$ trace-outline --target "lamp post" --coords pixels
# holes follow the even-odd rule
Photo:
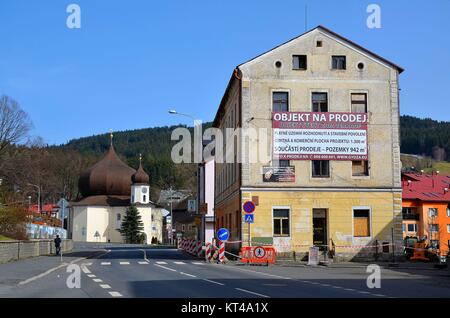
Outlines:
[[[178,115],[187,117],[193,120],[194,124],[194,163],[198,164],[202,162],[202,135],[201,131],[202,127],[202,121],[197,119],[193,116],[189,114],[177,112],[179,111],[172,109],[167,112],[172,115]],[[199,175],[198,167],[197,165],[196,174],[196,190],[197,194],[196,205],[196,212],[198,215],[199,211],[199,179],[198,181]],[[205,217],[202,213],[201,220],[200,241],[205,242]]]
[[[41,214],[41,207],[40,209],[41,201],[40,203],[41,199],[41,189],[39,185],[35,185],[35,184],[28,183],[28,185],[32,186],[38,189],[38,213]]]

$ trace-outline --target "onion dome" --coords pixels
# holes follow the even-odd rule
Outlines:
[[[144,170],[142,166],[142,157],[140,154],[139,161],[140,161],[138,170],[132,176],[132,180],[133,184],[149,184],[149,176]]]
[[[130,196],[131,186],[131,177],[135,174],[135,170],[124,163],[120,159],[117,155],[111,141],[111,145],[107,153],[103,159],[82,173],[78,183],[80,192],[84,198],[85,197],[99,195],[123,195]]]

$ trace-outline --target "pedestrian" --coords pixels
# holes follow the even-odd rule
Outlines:
[[[56,251],[56,255],[60,255],[61,245],[61,239],[58,234],[57,236],[56,234],[56,238],[54,240],[55,247]]]

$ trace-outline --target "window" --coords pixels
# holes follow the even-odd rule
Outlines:
[[[368,163],[368,161],[364,160],[362,161],[352,161],[352,176],[369,176]]]
[[[368,209],[356,209],[353,211],[354,223],[354,237],[370,237],[370,220],[369,216],[370,212]]]
[[[413,209],[410,207],[403,207],[402,210],[402,214],[413,214]]]
[[[289,167],[290,165],[290,160],[279,160],[278,162],[278,166],[281,167]]]
[[[402,231],[405,232],[405,223],[402,223]]]
[[[293,69],[296,70],[306,70],[307,68],[307,56],[305,55],[293,55]]]
[[[287,112],[288,110],[289,97],[289,93],[287,92],[273,92],[273,103],[272,101],[273,107],[273,111],[282,111]]]
[[[337,70],[345,70],[346,68],[346,56],[332,56],[332,69]]]
[[[277,68],[281,68],[282,64],[282,62],[281,61],[277,61],[276,60],[275,65]]]
[[[116,215],[116,229],[120,229],[122,224],[121,223],[121,215],[122,214],[118,213]]]
[[[439,241],[437,240],[430,240],[430,246],[433,248],[438,249],[439,247]]]
[[[313,160],[312,163],[312,177],[328,177],[330,176],[329,167],[329,161],[327,160]]]
[[[316,41],[316,47],[322,47],[322,42],[323,41],[320,40]]]
[[[439,230],[439,225],[437,224],[430,224],[430,232],[438,232]]]
[[[328,100],[327,93],[317,92],[313,92],[312,95],[312,111],[315,112],[328,112]]]
[[[408,232],[417,232],[417,224],[408,224]]]
[[[362,113],[366,113],[367,111],[367,94],[365,93],[352,93],[351,96],[351,112]]]
[[[450,233],[450,224],[447,224],[447,233]]]
[[[438,215],[438,209],[436,208],[429,208],[429,217],[437,217]]]
[[[273,212],[273,228],[274,232],[273,235],[276,236],[289,236],[290,233],[289,228],[290,230],[289,221],[289,209],[274,209]]]
[[[143,195],[143,202],[146,202],[146,195]]]
[[[446,213],[447,217],[450,217],[450,205],[448,208],[447,206]]]

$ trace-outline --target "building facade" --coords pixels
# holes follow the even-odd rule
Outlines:
[[[201,240],[205,242],[212,242],[214,235],[215,229],[214,222],[215,224],[214,211],[214,201],[215,195],[214,191],[215,181],[214,182],[215,174],[215,164],[214,159],[210,158],[206,160],[198,166],[198,208],[199,212],[202,216],[202,230],[203,232]]]
[[[213,126],[222,130],[226,140],[238,140],[234,146],[227,142],[222,151],[230,154],[225,162],[216,162],[215,193],[216,228],[224,227],[230,229],[232,243],[226,247],[235,250],[249,242],[273,244],[279,253],[306,252],[310,246],[317,245],[324,249],[334,247],[337,256],[353,258],[373,251],[364,247],[379,242],[401,242],[402,236],[399,130],[399,102],[398,77],[403,70],[394,64],[326,28],[319,26],[240,65],[234,70],[216,115]],[[354,151],[359,155],[339,152],[353,150],[352,146],[345,148],[333,143],[346,142],[345,138],[336,141],[323,135],[335,134],[329,128],[346,136],[360,135],[362,139],[348,137],[348,141],[361,146]],[[254,223],[249,226],[244,220],[242,206],[245,201],[253,201],[256,205]],[[335,122],[344,118],[356,118],[353,126]],[[240,127],[244,133],[233,135],[232,130]],[[295,140],[288,136],[295,133]]]
[[[450,176],[443,175],[433,172],[432,174],[418,173],[404,173],[402,177],[403,199],[402,197],[403,237],[414,237],[421,239],[426,237],[425,241],[427,245],[437,250],[440,255],[444,256],[448,254],[450,243],[450,195],[449,191],[450,183]]]

